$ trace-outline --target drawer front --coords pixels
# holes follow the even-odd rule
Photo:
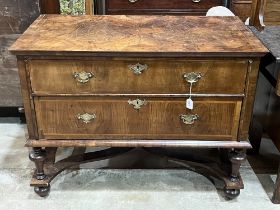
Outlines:
[[[142,9],[150,9],[148,10],[157,9],[205,9],[205,10],[215,6],[218,6],[223,4],[223,0],[106,0],[106,5],[108,10],[113,9],[133,10]]]
[[[187,110],[185,107],[185,99],[177,98],[169,99],[171,98],[146,98],[144,103],[141,107],[141,101],[135,104],[135,98],[128,103],[129,98],[122,98],[114,97],[110,98],[92,97],[87,98],[73,97],[64,98],[62,97],[40,97],[35,99],[37,121],[40,138],[53,139],[179,139],[236,140],[241,106],[241,101],[232,101],[224,99],[211,100],[211,101],[195,98],[194,101],[194,110]]]
[[[193,93],[214,94],[243,94],[244,90],[247,68],[247,62],[243,60],[200,61],[176,60],[117,60],[81,61],[31,60],[29,64],[31,83],[32,89],[35,94],[43,95],[52,94],[189,94],[190,83],[186,81],[190,75],[194,77],[201,76],[197,78],[197,82],[193,83],[192,90]]]

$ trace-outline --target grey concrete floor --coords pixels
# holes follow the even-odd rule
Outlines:
[[[229,201],[225,200],[221,193],[217,191],[210,181],[204,177],[191,171],[171,169],[94,169],[105,165],[114,165],[122,166],[122,159],[113,159],[110,164],[106,161],[88,164],[83,165],[81,170],[77,171],[66,171],[55,179],[52,183],[52,187],[50,195],[46,198],[40,198],[33,192],[33,188],[29,187],[30,178],[33,171],[33,163],[29,161],[27,154],[28,150],[24,148],[24,144],[26,133],[26,125],[19,124],[17,120],[9,119],[3,120],[0,124],[0,210],[13,209],[26,209],[30,210],[57,209],[63,210],[80,209],[103,209],[140,210],[159,209],[163,210],[204,209],[267,209],[280,209],[280,207],[271,203],[270,198],[272,194],[273,186],[273,182],[276,178],[275,174],[266,172],[262,174],[261,167],[270,164],[259,162],[255,158],[249,161],[258,162],[259,170],[257,176],[248,161],[241,167],[241,173],[245,186],[240,195],[236,200]],[[129,165],[133,166],[140,162],[145,166],[145,160],[147,166],[152,163],[165,164],[165,160],[153,157],[149,157],[145,154],[137,151],[121,158],[126,159],[125,167]],[[271,142],[268,140],[263,142],[263,156],[269,155],[273,154],[270,162],[275,162],[280,157],[278,152],[273,146]],[[58,159],[71,152],[69,149],[61,149],[58,153]],[[271,169],[274,171],[274,165]]]

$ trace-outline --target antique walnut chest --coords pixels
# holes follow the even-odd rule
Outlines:
[[[33,148],[29,158],[35,162],[36,168],[31,184],[40,196],[46,196],[50,189],[50,182],[59,172],[76,164],[112,157],[135,147],[144,147],[218,148],[222,152],[224,167],[219,164],[213,165],[200,163],[194,164],[211,176],[222,180],[225,193],[230,198],[236,197],[243,186],[239,171],[240,164],[245,158],[244,150],[252,146],[247,140],[260,58],[267,53],[266,49],[241,22],[238,17],[148,16],[75,16],[41,15],[10,49],[17,57],[23,97],[29,135],[26,146]],[[73,155],[61,161],[55,161],[55,153],[57,147],[75,147]],[[84,153],[84,147],[112,147],[98,152]]]

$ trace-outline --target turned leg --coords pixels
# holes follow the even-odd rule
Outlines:
[[[280,204],[280,163],[279,165],[278,172],[276,181],[275,186],[274,194],[273,195],[272,202],[275,204]]]
[[[239,171],[241,164],[245,161],[246,155],[244,151],[242,150],[234,150],[229,153],[229,159],[231,163],[230,181],[235,183],[240,182],[240,178]],[[233,199],[237,197],[240,193],[240,189],[225,189],[225,193],[228,198]]]
[[[41,148],[33,148],[29,155],[30,160],[34,162],[36,167],[36,177],[38,180],[42,180],[46,177],[44,173],[44,168],[43,170],[44,163],[46,159],[46,151]]]
[[[259,151],[262,137],[263,133],[263,128],[260,122],[254,117],[253,118],[250,125],[249,132],[249,139],[252,146],[252,149],[248,150],[248,154],[252,155],[256,155],[259,154]]]
[[[234,150],[230,152],[230,161],[232,166],[231,167],[231,172],[230,177],[231,175],[231,181],[234,182],[238,182],[239,180],[239,171],[241,164],[245,161],[246,157],[246,155],[244,151],[242,150]]]
[[[34,162],[36,167],[36,169],[35,176],[37,180],[42,180],[46,178],[46,176],[44,172],[44,163],[46,159],[46,151],[41,148],[36,148],[33,148],[29,155],[30,160]],[[34,190],[39,196],[44,197],[48,195],[50,190],[50,186],[49,185],[47,186],[38,186],[34,187]]]

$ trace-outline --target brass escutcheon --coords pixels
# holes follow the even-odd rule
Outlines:
[[[200,117],[196,114],[194,115],[190,114],[188,115],[180,115],[180,119],[184,122],[182,123],[189,125],[194,124],[195,120],[196,120]]]
[[[191,84],[196,82],[200,80],[202,76],[202,75],[199,71],[198,73],[196,72],[189,72],[191,73],[187,73],[183,74],[183,76],[187,82]]]
[[[145,100],[135,99],[137,100],[130,100],[129,98],[128,103],[129,105],[133,105],[135,110],[136,108],[137,110],[141,108],[142,106],[147,104],[147,101]]]
[[[96,115],[94,114],[85,113],[83,114],[77,114],[77,119],[82,120],[83,123],[88,124],[89,123],[96,118]]]
[[[73,77],[79,82],[84,84],[88,82],[90,79],[90,78],[94,77],[94,74],[90,72],[87,72],[83,71],[81,72],[75,72],[73,73]]]
[[[134,72],[134,74],[138,75],[142,74],[143,71],[148,69],[148,66],[146,64],[142,64],[138,63],[133,65],[128,65],[128,68]]]

